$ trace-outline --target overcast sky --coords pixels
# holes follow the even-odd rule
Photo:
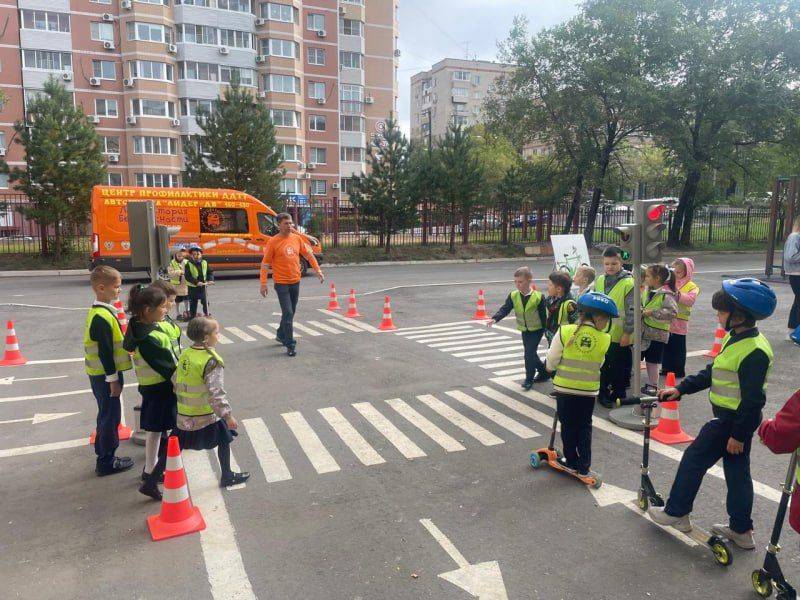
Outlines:
[[[399,108],[401,127],[409,134],[410,100],[410,79],[413,74],[427,69],[443,58],[465,58],[466,52],[481,60],[496,60],[497,42],[506,38],[515,15],[522,14],[527,17],[533,31],[564,21],[577,12],[578,0],[401,0],[399,4],[399,46],[401,53],[398,76],[399,86]]]

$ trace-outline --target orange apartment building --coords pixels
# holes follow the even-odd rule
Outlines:
[[[0,151],[12,166],[25,165],[20,146],[12,143],[12,123],[23,118],[26,100],[40,91],[50,74],[60,79],[95,125],[103,141],[110,185],[179,186],[184,142],[201,131],[195,119],[199,107],[209,108],[235,73],[260,101],[269,107],[285,160],[286,175],[281,188],[286,193],[308,196],[313,202],[347,195],[348,180],[365,169],[366,147],[382,122],[397,106],[397,0],[16,0],[0,0],[0,87],[8,99],[0,111]],[[0,174],[0,189],[9,185]]]

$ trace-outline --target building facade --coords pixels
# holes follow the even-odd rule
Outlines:
[[[0,4],[0,21],[5,25],[0,50],[0,87],[7,99],[0,113],[0,150],[12,167],[25,165],[21,146],[12,143],[13,123],[24,118],[26,102],[39,92],[50,75],[58,77],[97,128],[108,164],[109,185],[176,186],[181,184],[182,145],[202,131],[195,120],[199,109],[208,110],[234,76],[270,109],[287,172],[281,190],[317,200],[336,197],[347,191],[349,178],[364,171],[367,143],[397,104],[397,0],[19,0],[14,4]],[[8,180],[0,180],[0,187],[8,187]]]
[[[414,74],[411,79],[411,137],[414,141],[427,139],[429,132],[433,139],[443,137],[449,125],[453,123],[468,126],[481,122],[482,106],[495,80],[510,69],[505,65],[488,61],[456,59],[448,58],[437,62],[430,70]]]

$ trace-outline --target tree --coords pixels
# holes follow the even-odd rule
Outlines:
[[[30,205],[21,209],[26,216],[36,221],[39,226],[42,240],[42,254],[49,254],[48,235],[53,231],[53,261],[58,262],[62,258],[64,229],[67,225],[84,223],[89,217],[91,188],[105,179],[106,171],[99,137],[79,106],[74,106],[72,95],[55,78],[50,77],[44,86],[43,92],[28,102],[27,122],[17,121],[14,125],[14,141],[24,148],[27,169],[11,168],[4,160],[0,160],[0,172],[7,173],[14,189],[25,194],[28,198]]]
[[[184,146],[185,160],[184,183],[190,187],[231,188],[271,202],[280,197],[280,182],[285,172],[280,166],[283,158],[275,140],[275,129],[266,106],[258,102],[250,92],[240,87],[238,79],[234,78],[222,97],[215,100],[210,114],[201,114],[197,120],[203,132],[199,139]]]
[[[392,234],[414,223],[416,215],[415,198],[409,194],[409,143],[398,127],[396,120],[390,115],[385,122],[385,129],[382,135],[373,142],[370,148],[370,173],[354,178],[349,199],[359,211],[368,230],[379,235],[379,242],[384,247],[386,254],[390,254]]]

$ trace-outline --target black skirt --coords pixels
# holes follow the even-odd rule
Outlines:
[[[661,363],[664,351],[665,343],[651,340],[647,349],[642,354],[642,359],[651,364],[659,364]]]
[[[230,443],[233,439],[232,433],[228,428],[226,423],[222,418],[216,422],[196,431],[187,431],[179,429],[174,429],[173,434],[177,436],[182,450],[205,450],[215,448],[221,443]]]
[[[153,432],[167,431],[176,427],[177,401],[173,386],[171,381],[165,381],[158,384],[147,386],[138,386],[142,399],[140,417],[140,425],[143,430]]]

